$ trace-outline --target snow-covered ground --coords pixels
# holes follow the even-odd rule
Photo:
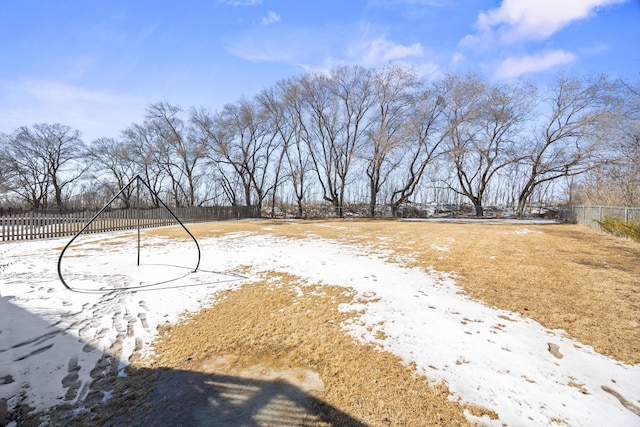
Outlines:
[[[141,252],[141,266],[136,266],[137,248],[135,236],[129,232],[81,237],[66,253],[61,266],[64,278],[76,291],[68,291],[57,276],[58,255],[68,239],[0,243],[0,398],[8,399],[10,408],[21,402],[43,410],[56,404],[81,402],[89,397],[108,400],[112,383],[99,381],[111,366],[121,371],[135,352],[146,354],[160,324],[178,321],[183,314],[196,311],[208,303],[216,292],[237,287],[268,271],[288,272],[311,282],[352,288],[358,293],[354,303],[341,306],[341,310],[363,311],[361,315],[342,327],[359,340],[373,343],[399,356],[435,381],[447,380],[454,399],[489,408],[499,414],[499,420],[473,419],[487,425],[513,425],[640,426],[640,417],[622,405],[616,394],[640,406],[640,365],[628,366],[601,355],[585,345],[513,313],[492,308],[463,296],[453,279],[437,272],[410,268],[389,262],[385,254],[320,239],[288,239],[265,234],[235,233],[220,237],[199,239],[203,257],[198,272],[191,272],[198,258],[193,241],[144,236]],[[563,358],[555,357],[548,349],[557,346]]]

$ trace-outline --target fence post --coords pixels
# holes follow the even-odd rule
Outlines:
[[[23,223],[23,228],[27,234],[26,239],[35,239],[36,237],[36,229],[33,224],[33,212],[30,212],[29,214],[25,216]]]
[[[598,209],[598,221],[601,222],[602,222],[603,218],[602,217],[602,206],[599,206]]]

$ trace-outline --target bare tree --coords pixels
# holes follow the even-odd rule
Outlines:
[[[216,183],[221,189],[225,197],[232,206],[240,206],[240,175],[237,174],[232,164],[224,154],[229,150],[227,146],[232,137],[229,133],[232,130],[224,124],[220,113],[213,113],[201,107],[197,109],[193,109],[190,118],[196,137],[205,142],[207,147],[207,161],[212,171],[211,175]]]
[[[193,206],[199,203],[197,192],[199,181],[204,175],[203,165],[206,157],[206,140],[195,137],[181,116],[183,112],[181,108],[164,102],[160,102],[151,105],[147,110],[147,115],[145,119],[145,124],[155,138],[156,149],[160,160],[160,166],[171,181],[171,190],[175,205]]]
[[[408,132],[404,132],[411,108],[416,108],[414,95],[419,82],[415,70],[396,64],[392,64],[375,72],[372,79],[374,104],[371,113],[372,123],[367,132],[367,140],[362,153],[366,163],[365,171],[368,178],[369,190],[369,215],[374,218],[380,192],[390,176],[400,165],[405,153]]]
[[[483,200],[492,180],[501,169],[519,161],[519,144],[523,125],[531,111],[534,87],[521,81],[513,84],[498,84],[490,85],[482,78],[476,75],[458,76],[451,75],[447,79],[452,100],[447,111],[449,126],[449,147],[448,152],[456,173],[456,185],[452,185],[451,189],[468,198],[473,204],[476,216],[484,216]]]
[[[573,191],[571,195],[578,203],[635,206],[640,205],[640,84],[636,83],[635,87],[631,83],[620,81],[618,87],[621,104],[620,113],[616,117],[613,128],[609,136],[614,143],[607,148],[611,153],[611,161],[606,162],[587,172],[581,180],[574,180]]]
[[[525,181],[518,198],[517,215],[523,216],[528,201],[538,186],[560,178],[581,175],[606,163],[604,155],[611,140],[611,133],[617,114],[618,100],[613,96],[614,86],[606,76],[586,79],[561,74],[548,89],[548,95],[545,101],[546,112],[542,119],[542,124],[534,133],[523,161],[526,167]]]
[[[517,214],[522,216],[528,204],[553,198],[566,178],[583,198],[636,205],[640,199],[640,118],[637,85],[610,81],[606,76],[583,79],[562,74],[547,89],[543,101],[528,82],[492,83],[477,75],[449,75],[434,81],[421,80],[412,68],[393,64],[374,70],[351,65],[281,81],[252,98],[230,103],[214,114],[202,108],[185,111],[164,101],[149,105],[144,121],[126,128],[119,139],[99,138],[86,151],[78,132],[58,124],[18,128],[12,135],[0,135],[0,192],[11,192],[35,207],[59,206],[73,199],[79,204],[81,198],[71,194],[86,168],[82,156],[92,159],[91,172],[103,185],[86,187],[96,201],[123,186],[136,173],[142,174],[155,192],[168,196],[175,205],[197,205],[226,199],[233,205],[255,206],[260,216],[266,203],[270,203],[272,216],[279,200],[294,200],[299,218],[305,216],[305,205],[311,197],[331,203],[338,217],[343,216],[346,201],[368,201],[368,215],[375,216],[379,203],[389,202],[394,216],[402,205],[411,201],[432,200],[458,202],[466,197],[474,205],[476,215],[483,215],[485,203],[516,205]],[[540,114],[528,122],[534,100]],[[131,194],[123,194],[123,204],[130,205]]]
[[[303,93],[302,98],[305,112],[300,122],[305,124],[306,131],[303,135],[313,166],[318,182],[322,189],[323,199],[332,203],[338,216],[342,216],[342,205],[340,201],[340,194],[344,194],[341,189],[335,160],[338,156],[338,137],[339,129],[338,106],[336,100],[331,94],[329,89],[330,81],[327,76],[320,74],[315,75],[307,74],[300,81],[301,88]]]
[[[625,83],[622,90],[627,92],[623,97],[625,104],[623,119],[619,121],[622,131],[620,153],[621,173],[617,178],[618,187],[621,194],[621,200],[623,205],[630,206],[640,206],[640,82],[633,86]]]
[[[0,134],[0,196],[10,192],[10,190],[7,184],[9,179],[10,169],[10,157],[8,157],[8,153],[5,153],[5,149],[6,143],[8,136],[4,134]]]
[[[139,172],[139,167],[132,156],[133,149],[126,141],[113,138],[98,138],[92,142],[87,152],[92,166],[92,172],[94,177],[112,196],[122,189],[124,189],[120,196],[125,208],[131,208],[131,199],[133,195],[133,188],[124,188]]]
[[[156,148],[156,141],[154,133],[148,127],[143,124],[133,124],[122,132],[123,141],[131,150],[130,154],[133,160],[137,165],[142,176],[155,194],[161,194],[163,190],[163,185],[165,178],[163,171],[160,165],[162,160]],[[160,202],[154,197],[148,199],[153,207],[160,207]]]
[[[328,76],[322,74],[306,75],[300,82],[304,92],[305,116],[308,132],[306,141],[318,180],[323,192],[323,198],[333,204],[337,217],[342,217],[346,189],[352,164],[368,130],[367,115],[373,104],[371,77],[371,71],[357,66],[332,69]]]
[[[3,156],[7,162],[6,173],[8,180],[6,185],[14,192],[24,199],[34,208],[49,207],[49,195],[53,196],[54,205],[61,208],[65,202],[64,189],[82,176],[86,170],[82,160],[86,148],[80,137],[80,132],[62,124],[34,124],[31,128],[25,127],[18,128],[12,135],[5,137],[4,152]]]
[[[262,205],[269,191],[273,190],[274,183],[271,176],[271,168],[279,148],[279,142],[277,133],[267,119],[266,111],[262,109],[258,102],[244,99],[236,103],[226,105],[221,112],[211,115],[203,110],[194,115],[194,122],[199,128],[199,132],[206,135],[210,149],[209,156],[216,165],[223,179],[222,183],[227,186],[227,191],[235,198],[233,187],[238,180],[241,184],[244,195],[245,206],[256,206],[256,216],[261,216]]]
[[[285,82],[281,82],[263,91],[257,96],[256,100],[263,112],[268,129],[268,133],[274,136],[270,157],[273,157],[271,172],[273,174],[271,190],[271,217],[275,217],[275,206],[278,193],[278,189],[282,181],[282,172],[285,158],[296,133],[296,126],[292,124],[288,113],[286,99],[287,86]]]
[[[404,142],[400,148],[404,153],[401,166],[402,173],[396,179],[391,188],[391,207],[393,216],[397,216],[401,205],[410,201],[420,186],[427,167],[443,154],[442,146],[449,130],[444,114],[448,101],[447,87],[440,81],[430,83],[421,82],[417,91],[412,98],[412,106],[409,111],[406,121],[401,130]]]
[[[16,132],[12,135],[3,135],[2,148],[0,148],[0,160],[3,166],[3,185],[8,192],[15,193],[31,207],[37,209],[46,207],[48,203],[49,188],[50,184],[45,161],[40,156],[35,156],[33,151],[29,146],[20,144]]]
[[[297,218],[305,217],[304,206],[304,201],[307,195],[307,191],[310,184],[309,173],[312,169],[313,163],[307,142],[312,140],[308,122],[306,118],[304,94],[300,79],[292,79],[287,81],[280,82],[284,123],[284,129],[287,129],[288,140],[286,145],[283,149],[284,154],[286,174],[293,190],[297,209]]]

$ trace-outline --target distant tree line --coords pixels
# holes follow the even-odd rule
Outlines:
[[[213,111],[202,107],[185,110],[164,101],[149,105],[144,120],[123,130],[118,138],[99,138],[86,145],[78,131],[61,124],[37,124],[0,135],[0,192],[38,209],[70,205],[101,206],[139,173],[157,193],[174,206],[234,205],[256,207],[259,216],[281,204],[294,205],[302,218],[309,203],[328,202],[340,218],[346,203],[367,203],[370,216],[375,216],[378,205],[390,206],[393,213],[406,203],[470,203],[479,217],[488,203],[511,207],[516,215],[523,215],[530,203],[563,200],[640,205],[640,85],[598,76],[557,75],[553,82],[541,89],[528,81],[494,82],[476,74],[448,74],[435,80],[424,79],[412,68],[395,63],[375,70],[356,66],[342,66],[325,73],[313,72],[278,82],[252,98],[244,98]],[[130,190],[120,196],[122,206],[129,207],[134,196]]]

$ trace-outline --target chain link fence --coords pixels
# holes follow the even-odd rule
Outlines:
[[[640,207],[624,207],[602,206],[570,206],[559,211],[559,216],[563,221],[575,223],[598,229],[600,229],[599,223],[608,218],[615,218],[630,222],[636,222],[640,221]]]

